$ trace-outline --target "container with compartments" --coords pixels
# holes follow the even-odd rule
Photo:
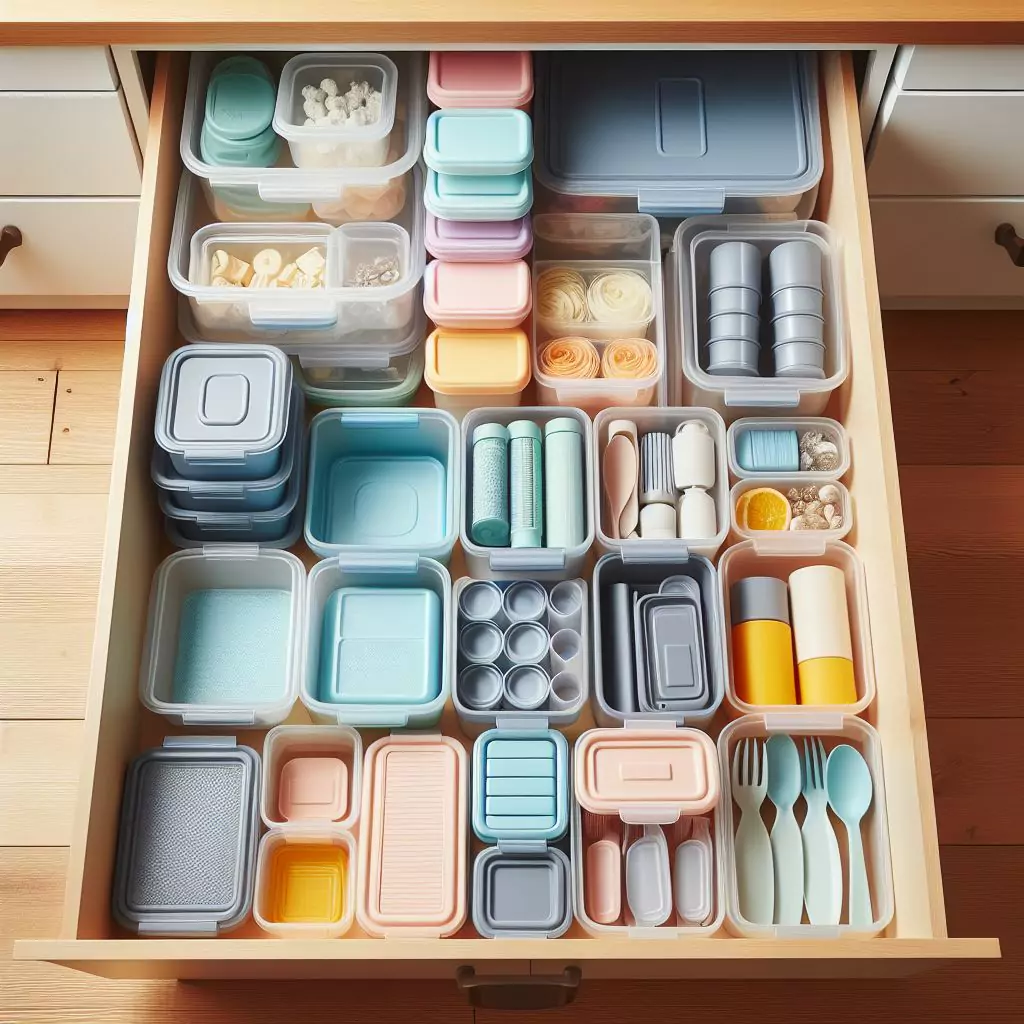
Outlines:
[[[528,51],[434,51],[430,53],[427,86],[428,98],[439,108],[509,108],[528,109],[534,91],[532,57]]]
[[[782,474],[791,474],[802,482],[843,478],[849,470],[851,461],[849,438],[842,424],[828,417],[747,417],[735,421],[729,426],[727,440],[729,473],[737,480],[763,480]]]

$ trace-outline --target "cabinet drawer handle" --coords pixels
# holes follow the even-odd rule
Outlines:
[[[994,237],[996,243],[1005,249],[1015,266],[1024,268],[1024,240],[1017,233],[1013,224],[1003,223],[996,228]]]
[[[572,965],[557,975],[495,976],[477,975],[474,967],[464,966],[456,971],[456,981],[459,989],[465,993],[471,1006],[484,1009],[522,1011],[556,1008],[572,1003],[577,995],[581,979],[581,969]]]
[[[22,232],[16,226],[10,225],[5,225],[0,231],[0,266],[2,266],[10,252],[14,249],[22,245],[23,239]]]

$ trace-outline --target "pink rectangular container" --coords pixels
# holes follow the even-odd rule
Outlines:
[[[528,108],[534,93],[532,58],[528,51],[495,51],[485,52],[463,51],[440,51],[430,53],[427,91],[429,99],[439,108]]]
[[[427,212],[425,227],[425,244],[428,251],[434,257],[452,262],[504,262],[521,259],[528,255],[534,245],[531,220],[529,214],[517,220],[489,222],[445,220]]]
[[[532,306],[532,292],[529,266],[522,260],[499,263],[461,263],[437,260],[428,264],[424,277],[424,310],[429,319],[439,327],[469,330],[507,330],[517,327],[528,316]]]

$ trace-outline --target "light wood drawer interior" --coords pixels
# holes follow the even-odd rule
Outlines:
[[[178,145],[186,62],[182,56],[161,57],[153,103],[123,378],[85,744],[87,763],[74,837],[62,934],[59,940],[18,943],[16,956],[51,960],[107,976],[209,978],[450,977],[464,964],[485,975],[547,974],[571,965],[582,967],[583,977],[788,976],[910,972],[924,960],[997,955],[994,940],[947,940],[921,693],[874,270],[855,92],[849,59],[834,54],[823,59],[827,166],[816,213],[841,236],[854,370],[826,413],[846,421],[856,456],[850,484],[857,506],[857,524],[851,536],[866,566],[878,697],[868,715],[882,736],[891,837],[896,915],[884,937],[868,941],[763,941],[728,938],[660,940],[589,938],[576,924],[562,940],[482,940],[467,926],[455,939],[366,939],[357,928],[336,941],[283,941],[264,936],[251,924],[222,939],[142,939],[121,937],[111,922],[109,907],[122,777],[128,760],[171,730],[143,710],[138,701],[138,666],[145,633],[150,582],[158,563],[168,552],[149,474],[153,417],[160,371],[166,355],[180,343],[176,328],[177,297],[167,280],[166,261],[179,170]],[[453,578],[466,574],[460,551],[450,565]],[[239,733],[240,740],[261,746],[262,736]],[[456,729],[450,706],[442,725],[448,731]]]

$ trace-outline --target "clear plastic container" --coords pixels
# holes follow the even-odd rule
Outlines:
[[[357,220],[391,220],[405,207],[408,191],[420,191],[411,174],[421,154],[427,113],[425,55],[416,52],[394,53],[393,60],[398,76],[395,116],[388,151],[381,167],[294,168],[290,155],[283,155],[275,167],[216,166],[203,159],[200,150],[200,135],[204,117],[206,93],[211,71],[226,54],[199,50],[191,55],[181,139],[181,155],[185,168],[201,179],[207,200],[216,220],[302,220],[311,216],[337,224]],[[265,52],[258,55],[277,77],[291,53]]]
[[[759,471],[742,468],[738,452],[742,437],[746,432],[762,430],[781,431],[791,430],[797,434],[797,443],[806,433],[820,433],[825,441],[835,446],[837,461],[834,468],[826,470],[798,470],[790,474],[801,482],[815,482],[840,479],[849,471],[851,461],[850,444],[845,427],[836,420],[824,417],[785,418],[781,417],[749,417],[734,421],[728,429],[727,442],[730,474],[737,479],[765,480],[780,477],[781,473],[776,470]]]
[[[454,262],[435,260],[427,265],[424,277],[424,309],[427,316],[438,327],[473,330],[506,330],[518,327],[529,314],[532,306],[530,267],[522,260],[507,262]]]
[[[394,221],[347,223],[335,229],[320,223],[210,223],[193,176],[183,172],[168,258],[168,273],[174,287],[188,301],[197,330],[203,340],[226,342],[248,341],[281,342],[291,349],[315,345],[337,345],[353,334],[380,331],[383,339],[397,341],[406,336],[414,321],[425,260],[423,249],[423,210],[417,189]],[[287,262],[314,248],[325,258],[324,287],[305,289],[212,286],[210,282],[210,258],[218,248],[249,262],[261,249],[276,248]],[[400,276],[393,282],[369,286],[357,283],[372,273],[377,259],[397,268]]]
[[[282,69],[273,124],[275,132],[286,140],[295,166],[304,169],[348,167],[379,167],[387,161],[391,132],[394,125],[398,87],[398,69],[390,58],[381,54],[312,53],[292,57]],[[337,97],[344,96],[351,86],[364,82],[381,95],[379,116],[365,125],[308,125],[303,90],[308,87],[320,90],[321,82],[328,79],[335,81]]]
[[[806,717],[812,720],[823,715],[858,715],[873,702],[876,690],[864,568],[855,550],[843,541],[828,543],[815,531],[799,535],[800,550],[796,549],[796,538],[791,549],[782,550],[758,540],[748,540],[729,547],[720,558],[718,572],[725,627],[724,649],[726,658],[726,694],[731,705],[742,714],[769,714],[799,721]],[[730,590],[735,581],[750,576],[772,576],[787,582],[790,573],[805,566],[821,564],[834,566],[844,573],[857,695],[857,701],[849,705],[752,705],[740,699],[735,686],[732,646],[732,624],[730,612]]]
[[[612,406],[642,406],[664,402],[666,362],[664,305],[662,287],[660,231],[656,220],[648,215],[552,214],[534,216],[534,263],[533,368],[539,404],[577,406],[592,414]],[[589,316],[573,321],[546,316],[543,305],[537,300],[543,272],[560,268],[579,273],[588,286],[598,274],[621,271],[639,275],[650,287],[650,316],[612,325]],[[657,369],[640,377],[607,377],[598,364],[612,341],[644,339],[655,346]],[[580,340],[571,342],[582,358],[569,360],[567,375],[545,372],[542,352],[550,342],[564,338]],[[586,363],[586,370],[575,368],[578,362]]]
[[[427,85],[428,98],[439,108],[510,108],[527,109],[534,92],[532,58],[530,51],[432,51],[430,55]]]
[[[697,408],[608,408],[596,415],[593,428],[594,448],[595,506],[598,510],[596,537],[599,546],[603,552],[618,552],[630,558],[642,558],[646,552],[675,551],[682,557],[689,552],[713,559],[727,538],[729,526],[729,491],[726,452],[726,431],[724,421],[714,410]],[[617,420],[630,420],[636,425],[638,440],[644,434],[655,431],[674,435],[678,427],[688,422],[698,422],[705,426],[715,445],[715,482],[709,492],[714,500],[717,531],[712,538],[679,538],[674,540],[612,539],[609,527],[610,513],[605,485],[605,455],[608,445],[608,425]],[[677,502],[682,492],[676,491]]]
[[[742,415],[754,415],[772,409],[800,416],[818,416],[826,409],[831,393],[845,381],[850,367],[842,291],[839,244],[829,226],[815,221],[789,221],[757,216],[730,216],[713,218],[696,217],[683,222],[676,231],[669,261],[674,296],[669,307],[677,320],[682,352],[671,357],[680,361],[683,374],[672,374],[674,396],[670,399],[677,404],[710,406],[720,412],[729,422]],[[760,377],[713,375],[706,371],[706,352],[710,253],[717,245],[727,241],[744,241],[756,245],[762,254]],[[772,377],[772,322],[771,287],[768,275],[768,256],[776,246],[798,239],[808,240],[822,253],[824,369],[823,379]]]
[[[727,929],[735,935],[751,938],[820,940],[850,938],[870,938],[882,932],[894,917],[892,876],[880,736],[868,723],[852,715],[828,714],[795,717],[789,714],[748,714],[729,724],[718,736],[718,749],[724,792],[719,811],[721,833],[727,840],[721,844]],[[840,743],[851,744],[865,757],[872,779],[872,804],[861,824],[861,829],[873,911],[872,921],[867,927],[857,928],[847,924],[816,926],[807,923],[806,912],[800,925],[756,924],[745,919],[740,911],[736,876],[734,834],[739,815],[733,805],[731,779],[732,761],[737,743],[748,738],[764,739],[779,733],[792,735],[802,756],[802,737],[819,737],[827,753]],[[845,830],[841,822],[830,813],[840,846],[844,877],[848,872]],[[847,920],[848,894],[844,891],[843,919]],[[766,800],[764,810],[771,805]]]
[[[788,477],[780,475],[738,481],[729,492],[729,503],[732,531],[741,538],[756,540],[765,549],[777,547],[783,549],[795,546],[799,548],[805,544],[803,538],[811,532],[825,543],[837,542],[849,533],[854,523],[853,501],[848,489],[836,479],[810,480],[793,475]],[[838,495],[838,500],[831,503],[841,517],[841,526],[817,530],[754,530],[740,523],[737,511],[737,505],[741,495],[754,489],[766,487],[775,489],[788,499],[788,492],[793,488],[801,490],[809,486],[815,488],[834,487]],[[798,517],[794,514],[792,518],[794,522]]]
[[[148,709],[181,725],[268,727],[286,719],[298,694],[304,622],[305,567],[294,554],[245,546],[206,546],[202,550],[177,552],[160,564],[152,584],[147,639],[141,663],[140,698]]]

